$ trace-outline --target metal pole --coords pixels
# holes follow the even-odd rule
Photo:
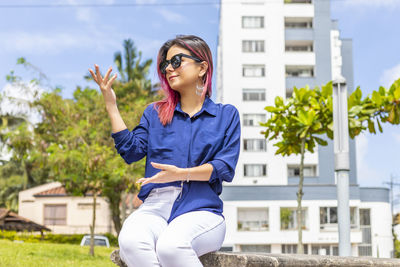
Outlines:
[[[347,100],[347,92],[346,81],[342,76],[333,81],[333,111],[334,133],[335,172],[337,184],[337,188],[338,208],[337,206],[338,216],[339,244],[339,256],[351,256],[350,225],[349,189],[349,142],[348,123]]]

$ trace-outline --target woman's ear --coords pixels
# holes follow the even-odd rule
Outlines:
[[[201,69],[199,73],[199,77],[203,78],[203,77],[206,73],[208,69],[208,63],[205,61],[204,61],[200,63],[201,67]]]

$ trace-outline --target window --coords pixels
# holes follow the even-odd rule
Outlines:
[[[360,225],[363,226],[368,226],[372,225],[370,223],[370,209],[360,209]]]
[[[240,245],[240,251],[243,252],[253,252],[270,253],[271,251],[271,245]]]
[[[281,229],[282,230],[293,230],[298,228],[297,223],[297,208],[291,208],[293,207],[287,208],[283,207],[280,209]],[[307,208],[302,208],[302,229],[306,229],[306,224]]]
[[[243,114],[243,125],[246,126],[260,126],[259,124],[260,122],[265,123],[266,121],[266,114]]]
[[[266,99],[266,94],[265,89],[243,89],[243,93],[242,91],[243,97],[243,101],[265,101]]]
[[[337,216],[337,207],[320,207],[320,229],[328,229],[337,230],[338,217]],[[358,227],[357,220],[357,208],[355,207],[350,207],[350,225],[352,229],[356,228]]]
[[[242,68],[242,76],[245,77],[265,77],[265,65],[243,65]]]
[[[305,177],[315,177],[317,176],[316,165],[312,165],[308,166],[304,166],[303,171],[304,178]],[[300,174],[300,166],[296,165],[288,165],[288,177],[292,177],[299,176]]]
[[[360,221],[360,227],[362,234],[362,240],[361,244],[358,245],[358,252],[359,256],[372,256],[372,239],[371,234],[370,213],[370,209],[359,209]]]
[[[266,140],[267,139],[244,139],[244,143],[243,148],[244,146],[244,151],[252,152],[256,152],[263,151],[261,152],[267,151]]]
[[[297,244],[283,244],[281,245],[282,253],[287,254],[296,254],[297,252]],[[304,254],[308,254],[308,246],[307,244],[303,244],[303,246]]]
[[[45,204],[44,207],[44,224],[47,225],[66,225],[66,204],[59,204],[51,205]]]
[[[242,43],[242,52],[264,52],[264,41],[262,40],[243,40]]]
[[[244,176],[247,177],[266,176],[267,174],[267,168],[266,164],[244,164]]]
[[[285,28],[288,29],[311,29],[313,26],[313,18],[311,17],[285,17]]]
[[[268,208],[238,208],[238,231],[266,231],[269,229],[268,216]]]
[[[242,16],[242,28],[264,28],[264,17],[262,16]]]
[[[311,246],[311,254],[316,255],[325,255],[338,256],[338,247],[337,245],[323,244],[324,245],[318,244],[316,244]]]
[[[285,46],[285,51],[288,52],[312,52],[313,50],[313,42],[311,41],[286,41]]]
[[[286,77],[313,77],[314,75],[314,67],[312,66],[286,66]]]

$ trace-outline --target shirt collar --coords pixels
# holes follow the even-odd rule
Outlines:
[[[208,113],[213,116],[216,116],[217,110],[217,105],[211,100],[209,96],[205,96],[205,100],[204,100],[202,108],[199,112],[199,115],[204,111]],[[182,113],[183,114],[185,114],[185,112],[183,112],[181,108],[181,104],[180,100],[179,100],[175,108],[175,110]]]

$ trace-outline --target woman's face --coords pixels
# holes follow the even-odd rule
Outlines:
[[[181,65],[175,69],[169,64],[166,69],[166,78],[169,84],[172,89],[177,91],[182,92],[186,90],[192,90],[192,88],[196,86],[196,83],[201,83],[201,78],[205,73],[206,69],[205,69],[206,62],[199,63],[192,59],[185,57],[181,57]],[[181,53],[191,56],[189,50],[182,48],[178,46],[174,45],[168,50],[167,54],[166,59],[169,60],[175,55]]]

